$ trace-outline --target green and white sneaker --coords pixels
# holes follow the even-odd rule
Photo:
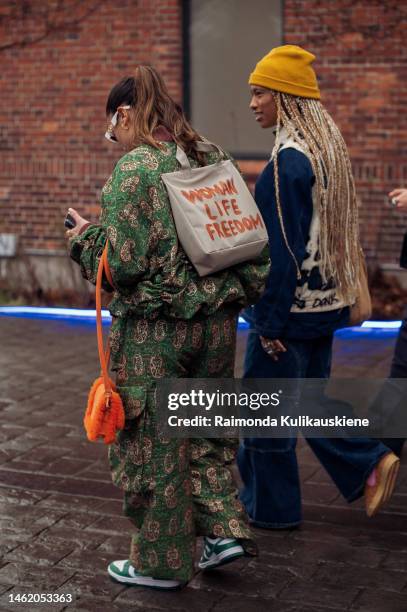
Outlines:
[[[129,560],[119,560],[110,563],[107,569],[110,576],[115,580],[121,583],[132,585],[142,586],[162,590],[174,590],[183,587],[186,583],[174,580],[166,580],[149,577],[144,576],[138,573]]]
[[[214,538],[204,537],[204,546],[201,558],[198,564],[199,568],[203,570],[208,569],[213,569],[231,562],[236,559],[245,555],[245,553],[243,548],[236,539],[224,538]]]

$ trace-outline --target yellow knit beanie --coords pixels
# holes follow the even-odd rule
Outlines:
[[[292,45],[284,45],[272,49],[269,53],[258,62],[254,70],[250,75],[249,80],[249,85],[256,85],[297,96],[309,98],[320,99],[320,93],[316,75],[311,65],[315,58],[313,54],[298,46]]]

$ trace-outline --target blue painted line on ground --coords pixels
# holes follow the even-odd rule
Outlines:
[[[27,318],[52,319],[62,319],[69,320],[70,322],[86,320],[90,322],[94,322],[96,318],[96,311],[91,309],[60,308],[54,307],[11,306],[4,306],[0,308],[0,316],[9,316]],[[402,321],[365,321],[362,326],[345,328],[338,330],[335,334],[342,338],[352,337],[356,335],[362,335],[365,337],[391,337],[397,334]],[[107,324],[111,322],[111,316],[108,310],[102,310],[102,322]],[[239,316],[239,329],[248,329],[251,325]]]

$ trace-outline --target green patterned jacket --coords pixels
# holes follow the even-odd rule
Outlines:
[[[95,285],[99,260],[107,238],[109,242],[108,260],[115,289],[109,309],[114,318],[129,315],[144,318],[161,315],[190,320],[197,312],[208,316],[224,305],[234,303],[237,310],[257,301],[263,291],[270,267],[267,246],[258,258],[205,277],[199,277],[178,241],[168,196],[161,177],[162,173],[177,171],[179,167],[176,157],[176,145],[172,142],[162,142],[162,151],[148,145],[138,146],[120,159],[102,191],[100,225],[91,225],[79,236],[70,241],[70,256],[80,264],[82,275]],[[207,163],[216,163],[219,153],[207,153]],[[197,166],[196,162],[191,159],[191,166]]]

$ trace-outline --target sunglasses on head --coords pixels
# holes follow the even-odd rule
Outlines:
[[[117,125],[118,121],[118,117],[119,109],[123,109],[127,110],[131,108],[129,105],[121,105],[117,110],[112,117],[112,118],[106,132],[105,133],[105,138],[111,142],[117,143],[118,142],[116,137],[114,133],[114,129]]]

